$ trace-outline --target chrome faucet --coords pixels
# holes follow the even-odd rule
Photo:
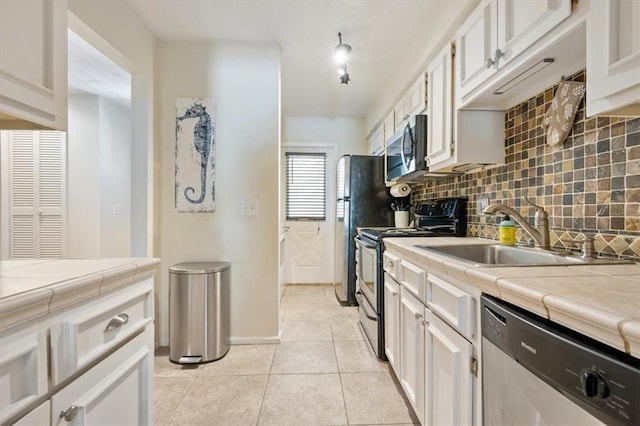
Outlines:
[[[534,245],[536,249],[551,250],[549,228],[548,215],[544,208],[535,204],[529,200],[527,196],[523,196],[525,201],[536,208],[536,212],[534,218],[534,222],[535,228],[530,225],[524,217],[523,217],[513,209],[503,204],[496,204],[490,205],[483,210],[483,214],[494,214],[500,212],[507,214],[514,220],[520,224],[524,229],[534,240]]]

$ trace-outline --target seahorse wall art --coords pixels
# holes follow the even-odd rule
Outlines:
[[[215,105],[213,99],[197,98],[176,98],[176,135],[175,158],[175,208],[181,212],[215,212]]]

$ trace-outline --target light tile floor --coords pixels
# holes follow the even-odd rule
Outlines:
[[[160,348],[155,355],[155,384],[154,407],[156,424],[180,425],[410,425],[418,422],[388,364],[377,359],[357,324],[357,307],[340,307],[330,286],[288,286],[283,294],[281,306],[282,331],[280,344],[232,346],[226,356],[218,361],[193,367],[176,365],[168,361],[168,348]]]

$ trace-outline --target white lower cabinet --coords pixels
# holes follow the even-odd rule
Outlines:
[[[385,320],[384,324],[385,342],[385,353],[390,364],[397,376],[400,372],[400,361],[399,357],[400,345],[400,286],[389,276],[385,273],[384,282],[384,304]]]
[[[51,411],[51,404],[49,400],[48,400],[43,403],[13,424],[15,426],[39,426],[48,425],[50,421]]]
[[[425,376],[427,385],[425,391],[425,418],[422,424],[433,425],[473,425],[473,373],[474,367],[473,345],[434,314],[425,308],[425,316],[428,324],[425,331]]]
[[[476,292],[463,283],[443,279],[423,270],[426,280],[418,295],[427,294],[425,298],[416,296],[414,286],[406,286],[403,279],[398,283],[390,275],[385,274],[384,292],[385,326],[385,352],[406,396],[422,425],[467,425],[482,424],[480,382],[478,378],[479,370],[478,351],[474,345],[478,345],[478,322],[474,319],[479,315],[477,309],[480,292]],[[399,257],[396,261],[401,271],[405,260]],[[384,256],[394,256],[390,252]]]
[[[153,329],[151,325],[141,334],[137,336],[56,394],[51,397],[51,425],[64,425],[68,423],[77,425],[148,425],[153,423],[152,412],[152,403]]]
[[[425,380],[424,375],[425,359],[424,346],[425,338],[424,307],[418,299],[402,286],[400,292],[400,376],[400,383],[406,395],[421,423],[424,424],[424,396]]]

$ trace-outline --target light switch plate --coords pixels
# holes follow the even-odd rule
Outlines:
[[[479,197],[477,200],[477,211],[476,211],[478,216],[482,215],[483,210],[488,207],[489,203],[489,201],[488,197]]]

